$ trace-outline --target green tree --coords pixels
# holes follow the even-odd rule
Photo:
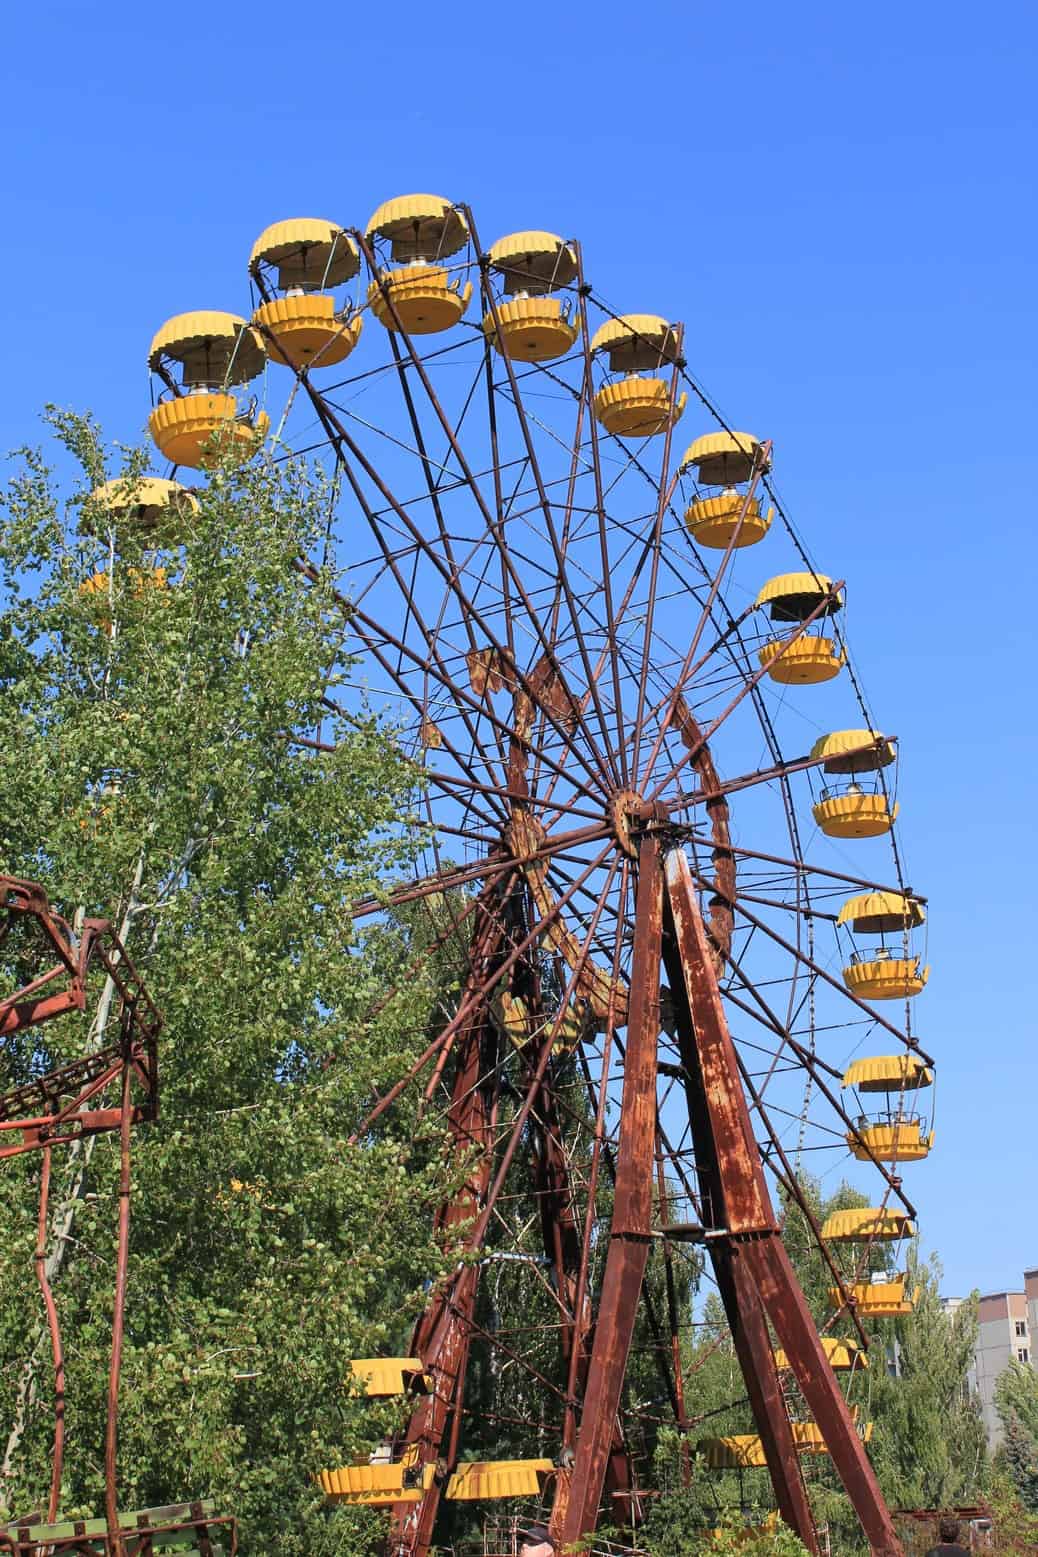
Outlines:
[[[1015,1487],[1023,1506],[1032,1513],[1038,1513],[1038,1375],[1030,1367],[1013,1360],[998,1378],[995,1390],[995,1405],[1003,1429],[1004,1437],[999,1452],[999,1461]]]
[[[0,549],[0,713],[7,731],[0,774],[0,869],[40,879],[62,911],[111,916],[163,1012],[160,1122],[135,1132],[133,1225],[120,1436],[120,1503],[127,1508],[209,1494],[242,1519],[246,1549],[304,1553],[365,1550],[377,1521],[364,1511],[324,1511],[313,1473],[370,1447],[394,1416],[343,1386],[350,1356],[398,1352],[444,1256],[429,1232],[446,1171],[434,1129],[424,1130],[424,1161],[407,1152],[407,1105],[357,1149],[344,1145],[377,1088],[398,1077],[423,1036],[442,968],[416,974],[375,1018],[370,1012],[425,929],[420,916],[356,933],[350,905],[409,861],[416,845],[409,812],[416,779],[383,722],[350,685],[333,565],[305,586],[292,568],[297,555],[320,555],[330,494],[311,472],[262,464],[215,470],[172,532],[145,532],[88,495],[106,475],[99,433],[89,421],[53,412],[56,471],[39,451],[23,450],[6,489]],[[58,1155],[49,1258],[70,1361],[65,1510],[97,1512],[114,1246],[114,1141],[101,1136]],[[7,1406],[1,1494],[9,1512],[45,1505],[50,1466],[50,1378],[31,1263],[38,1163],[24,1157],[0,1173],[1,1362]],[[10,1045],[0,1057],[5,1087],[19,1084],[31,1066],[60,1064],[103,1036],[112,993],[100,982],[91,992],[90,1024],[63,1019],[44,1030],[31,1055]],[[335,750],[320,755],[291,736],[318,732]],[[142,463],[131,453],[123,461],[131,483]],[[330,687],[343,713],[321,702]]]
[[[976,1340],[976,1303],[962,1305],[954,1315],[945,1313],[938,1294],[939,1266],[921,1265],[911,1257],[910,1284],[920,1289],[914,1312],[897,1319],[863,1319],[869,1343],[868,1365],[838,1376],[861,1421],[873,1423],[869,1453],[889,1506],[938,1507],[973,1501],[985,1482],[987,1450],[978,1406],[966,1383]],[[688,1529],[723,1510],[743,1510],[745,1522],[756,1523],[775,1501],[765,1470],[715,1471],[697,1462],[690,1485],[685,1485],[679,1445],[672,1435],[664,1436],[657,1450],[657,1483],[665,1490],[650,1518],[650,1551],[661,1557],[679,1549]],[[755,1432],[740,1372],[719,1299],[711,1293],[696,1326],[686,1362],[686,1394],[703,1438]],[[834,1325],[829,1292],[835,1283],[802,1211],[791,1200],[783,1206],[785,1242],[821,1333],[854,1337],[846,1317]],[[802,1463],[816,1521],[828,1526],[835,1549],[848,1553],[860,1550],[860,1529],[832,1465],[823,1457],[809,1456]],[[806,1198],[819,1223],[835,1211],[866,1205],[866,1198],[845,1184],[824,1200],[816,1185],[805,1184]],[[879,1245],[841,1253],[846,1278],[862,1280],[885,1267],[890,1255]],[[800,1401],[800,1415],[810,1415]]]

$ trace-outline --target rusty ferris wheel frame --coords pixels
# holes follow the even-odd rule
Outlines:
[[[467,966],[454,1010],[354,1131],[356,1143],[406,1095],[439,1112],[472,1169],[437,1221],[472,1253],[431,1296],[410,1345],[431,1385],[393,1449],[419,1490],[391,1508],[391,1552],[426,1557],[445,1485],[464,1444],[466,1374],[476,1346],[528,1367],[519,1350],[477,1323],[483,1252],[513,1237],[508,1201],[521,1168],[538,1212],[565,1382],[561,1390],[530,1367],[538,1386],[554,1393],[558,1447],[550,1525],[558,1549],[593,1533],[605,1499],[632,1519],[641,1502],[623,1383],[639,1313],[645,1306],[672,1420],[686,1434],[697,1419],[684,1390],[675,1260],[686,1238],[705,1247],[724,1307],[782,1517],[815,1552],[818,1546],[769,1323],[876,1553],[901,1551],[853,1417],[837,1384],[785,1250],[770,1187],[777,1181],[802,1207],[864,1344],[851,1287],[826,1248],[797,1178],[809,1096],[821,1098],[839,1122],[833,1138],[855,1142],[911,1216],[898,1172],[874,1155],[834,1089],[841,1074],[818,1051],[815,1000],[839,1001],[863,1031],[884,1030],[929,1064],[906,1020],[900,1027],[842,986],[814,947],[813,926],[835,920],[832,898],[851,889],[908,891],[895,844],[891,886],[805,859],[790,778],[821,767],[812,755],[783,758],[755,649],[756,616],[727,599],[741,529],[757,493],[766,490],[786,522],[769,477],[770,445],[759,446],[731,540],[712,564],[691,542],[682,520],[673,427],[685,393],[721,428],[731,431],[688,372],[680,347],[670,364],[668,416],[656,460],[597,425],[589,312],[618,317],[586,284],[579,245],[572,294],[581,319],[576,347],[563,362],[523,364],[494,349],[501,305],[471,210],[463,205],[486,329],[456,326],[449,339],[409,335],[370,237],[352,231],[388,328],[367,324],[389,353],[329,385],[298,366],[288,405],[308,410],[316,437],[288,443],[282,417],[279,458],[329,448],[349,529],[342,535],[352,586],[342,603],[354,651],[424,765],[422,803],[434,832],[429,868],[354,913],[445,903],[451,924],[422,955],[464,937]],[[789,851],[736,844],[730,807],[763,790],[776,793]],[[768,760],[724,778],[714,753],[747,712]],[[819,599],[773,650],[772,664],[842,601],[841,587],[815,574],[790,526],[788,539],[819,584]],[[779,1078],[794,1072],[807,1086],[797,1151],[789,1143],[790,1110],[770,1105]],[[666,1265],[666,1312],[656,1312],[642,1281],[654,1246]],[[688,1205],[688,1222],[666,1221],[670,1192]],[[608,1180],[613,1213],[603,1230],[597,1201]],[[262,303],[273,298],[261,266],[250,267]]]

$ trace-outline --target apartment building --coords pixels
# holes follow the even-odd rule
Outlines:
[[[1038,1269],[1024,1277],[1028,1284],[1025,1290],[991,1294],[980,1297],[978,1338],[975,1356],[975,1378],[989,1443],[993,1449],[1001,1439],[1001,1427],[994,1402],[995,1387],[999,1376],[1013,1359],[1025,1365],[1035,1366],[1031,1335],[1038,1337]]]

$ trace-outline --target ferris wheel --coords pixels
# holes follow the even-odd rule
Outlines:
[[[369,1464],[329,1470],[321,1480],[332,1499],[391,1510],[390,1551],[424,1557],[445,1504],[515,1499],[543,1520],[543,1551],[572,1546],[609,1516],[636,1523],[651,1491],[643,1447],[666,1418],[716,1466],[766,1466],[783,1519],[818,1550],[801,1468],[804,1454],[830,1453],[875,1552],[901,1551],[864,1447],[870,1432],[835,1381],[868,1347],[868,1319],[909,1312],[913,1299],[897,1250],[916,1228],[900,1170],[927,1155],[934,1135],[918,1101],[935,1079],[911,1016],[924,983],[925,900],[909,886],[895,836],[897,743],[867,708],[846,644],[849,590],[831,532],[822,573],[809,556],[774,487],[772,442],[726,423],[689,369],[683,325],[650,313],[620,313],[593,288],[577,241],[531,229],[485,244],[470,207],[433,195],[389,199],[362,229],[311,219],[276,222],[251,250],[252,314],[178,314],[157,332],[148,355],[157,390],[149,428],[175,479],[222,451],[326,462],[337,500],[329,525],[349,585],[343,600],[357,703],[381,710],[415,763],[415,797],[431,833],[413,876],[354,906],[358,921],[401,910],[428,917],[402,990],[422,960],[461,945],[465,965],[453,1008],[352,1132],[355,1143],[407,1102],[443,1120],[470,1169],[438,1222],[466,1251],[448,1284],[434,1290],[404,1356],[354,1360],[368,1393],[414,1397],[408,1428]],[[703,1439],[681,1361],[689,1319],[682,1293],[702,1263],[722,1296],[758,1433]],[[776,1192],[803,1209],[832,1277],[832,1314],[819,1334],[783,1247]],[[873,1205],[817,1223],[799,1176],[839,1174],[848,1162],[873,1175]],[[189,511],[177,480],[124,494],[130,520],[154,526],[162,546]],[[650,1410],[631,1390],[632,1347],[647,1334],[660,1387]],[[502,1285],[530,1325],[507,1335],[496,1322]],[[478,1457],[491,1440],[516,1449],[513,1459]],[[303,582],[320,564],[300,558]]]

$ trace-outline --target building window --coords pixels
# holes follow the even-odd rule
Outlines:
[[[1028,1348],[1020,1348],[1017,1352],[1017,1357],[1020,1363],[1027,1364],[1029,1361],[1029,1352]]]
[[[1015,1323],[1015,1333],[1017,1338],[1024,1338],[1027,1334],[1027,1326],[1026,1321],[1018,1320]]]

